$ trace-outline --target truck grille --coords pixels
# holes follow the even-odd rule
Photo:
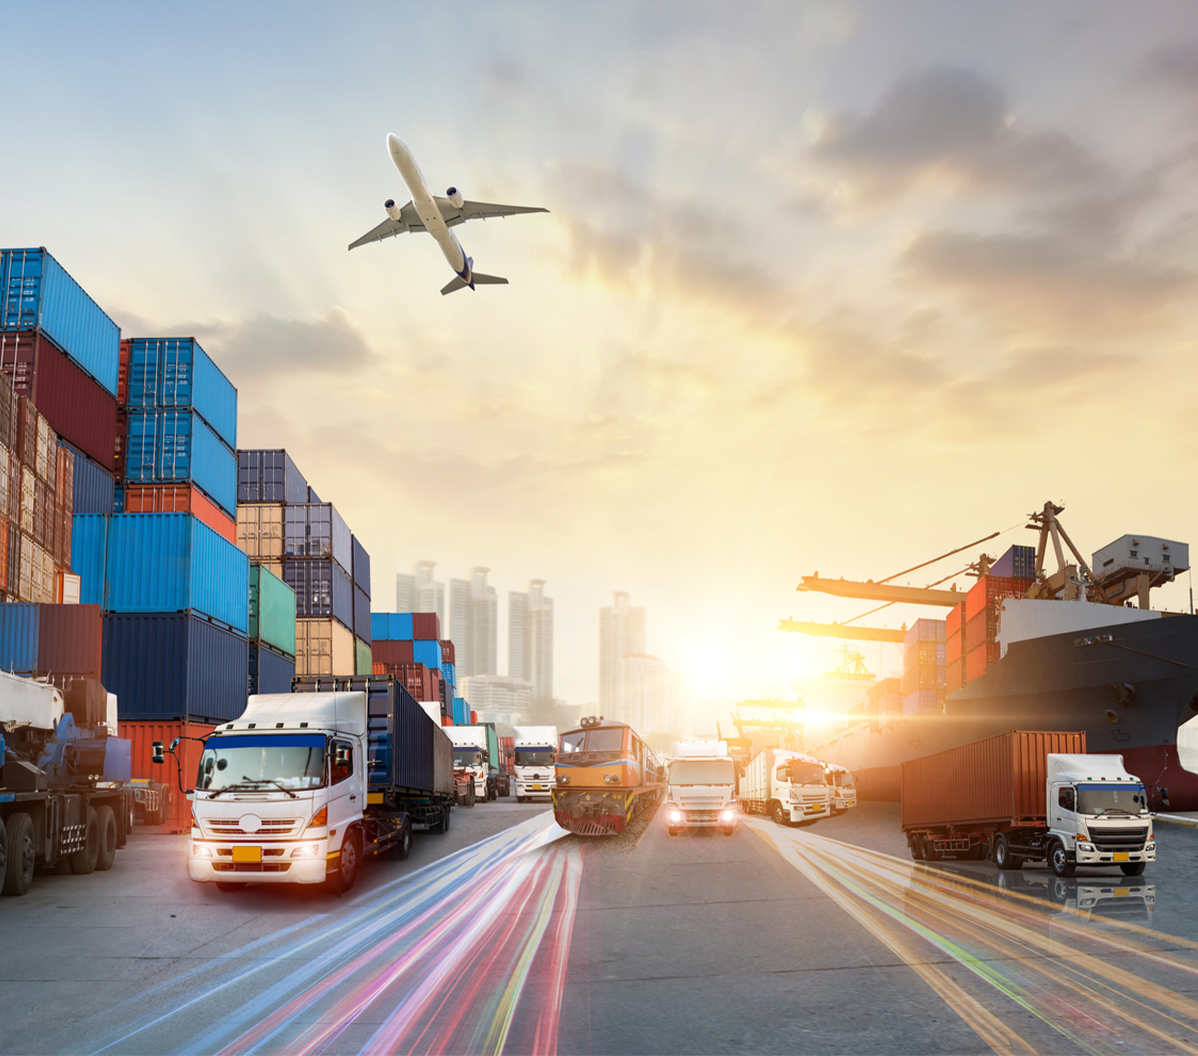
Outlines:
[[[217,862],[213,864],[213,869],[218,872],[272,873],[285,872],[289,870],[291,863],[287,862],[281,863],[275,863],[241,862],[237,863],[227,862]]]
[[[689,821],[703,823],[715,823],[718,819],[719,812],[712,810],[691,810],[686,812],[686,816]]]
[[[1146,828],[1130,828],[1106,829],[1097,831],[1091,830],[1090,840],[1100,852],[1112,852],[1121,851],[1138,852],[1143,851],[1147,834]]]
[[[269,838],[295,834],[301,823],[299,819],[262,819],[260,826],[254,833],[248,833],[241,828],[239,818],[213,818],[206,820],[205,827],[213,834],[219,836],[253,836],[257,838]]]

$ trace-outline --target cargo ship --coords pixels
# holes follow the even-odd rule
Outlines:
[[[1005,578],[1006,589],[995,592],[984,574],[969,596],[983,596],[970,620],[964,601],[956,621],[957,649],[952,648],[953,634],[940,633],[940,641],[949,643],[939,683],[932,706],[908,707],[899,678],[879,681],[849,718],[858,720],[825,739],[807,738],[807,751],[853,770],[861,798],[898,800],[901,763],[1012,729],[1086,731],[1088,751],[1121,754],[1126,768],[1146,783],[1154,810],[1198,811],[1198,774],[1186,769],[1178,750],[1179,728],[1198,715],[1198,616],[1157,611],[1148,606],[1148,592],[1188,569],[1188,545],[1145,536],[1125,536],[1094,554],[1091,564],[1064,562],[1052,577],[1043,572],[1043,540],[1028,575]],[[1045,532],[1055,537],[1057,507],[1047,506]],[[950,621],[918,621],[953,631]],[[982,625],[971,643],[967,630],[970,624]]]

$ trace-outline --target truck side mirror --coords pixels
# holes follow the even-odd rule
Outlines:
[[[155,740],[152,744],[152,758],[151,760],[153,764],[163,764],[165,761],[165,751],[163,742]]]

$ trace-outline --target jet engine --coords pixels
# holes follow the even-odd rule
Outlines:
[[[388,199],[384,204],[385,211],[392,220],[401,221],[401,207],[398,206],[394,199]]]
[[[464,198],[457,188],[450,186],[446,192],[446,196],[456,209],[461,209],[464,203]]]

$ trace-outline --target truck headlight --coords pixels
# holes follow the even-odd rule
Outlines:
[[[314,858],[319,857],[320,848],[320,844],[315,843],[303,844],[295,847],[291,853],[291,858]]]
[[[1079,839],[1077,846],[1078,850],[1088,853],[1095,852],[1096,849],[1094,845],[1088,842]]]
[[[212,848],[204,844],[192,843],[192,854],[194,857],[210,859],[214,857]]]
[[[731,809],[725,809],[720,816],[722,824],[731,824],[735,822],[735,812]]]
[[[672,810],[668,812],[668,821],[672,824],[677,824],[683,822],[684,818],[682,812],[679,810]]]

